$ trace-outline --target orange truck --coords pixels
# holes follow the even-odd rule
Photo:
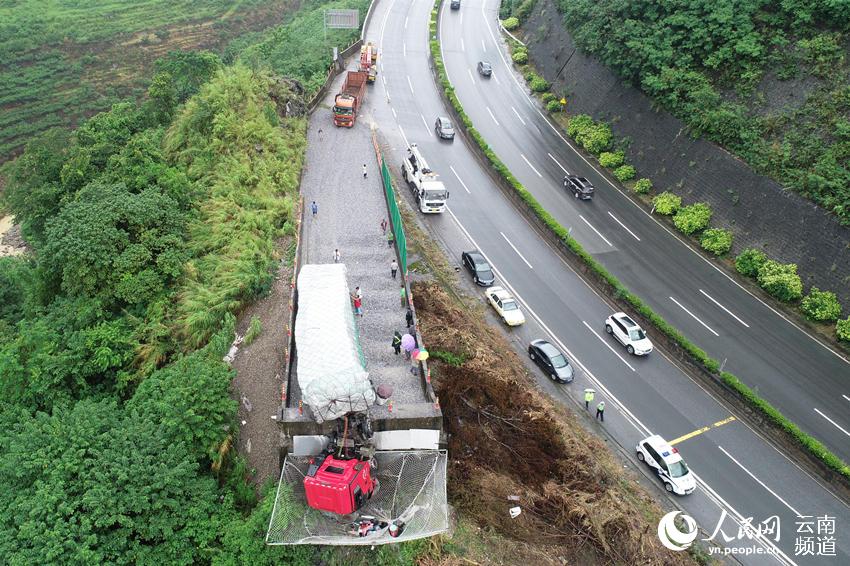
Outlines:
[[[368,73],[368,81],[374,83],[376,79],[377,75],[378,48],[370,42],[365,45],[361,46],[360,61],[359,70]]]
[[[356,120],[358,110],[365,96],[368,73],[360,71],[348,71],[341,90],[336,96],[333,109],[333,121],[336,126],[349,127],[353,127]]]

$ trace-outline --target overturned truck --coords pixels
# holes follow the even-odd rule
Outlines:
[[[294,331],[295,357],[288,385],[289,393],[277,417],[282,429],[284,460],[276,499],[266,539],[267,544],[381,544],[431,536],[447,529],[446,480],[446,451],[439,449],[441,421],[438,407],[423,411],[422,404],[396,407],[397,416],[408,415],[395,421],[392,409],[376,404],[378,400],[359,338],[357,324],[352,310],[346,269],[343,264],[303,265],[298,275],[296,289],[297,302]]]

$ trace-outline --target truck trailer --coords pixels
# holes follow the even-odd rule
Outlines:
[[[353,127],[355,123],[358,111],[362,103],[365,96],[368,73],[360,71],[349,71],[346,75],[344,82],[340,91],[335,98],[333,112],[333,121],[336,126],[349,127]]]

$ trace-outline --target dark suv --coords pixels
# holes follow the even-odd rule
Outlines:
[[[461,5],[461,0],[451,0],[450,6],[452,10],[460,9]]]
[[[568,175],[564,177],[564,187],[572,191],[575,197],[584,200],[591,200],[595,190],[591,182],[585,178],[572,175]]]

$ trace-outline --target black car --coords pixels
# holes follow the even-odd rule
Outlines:
[[[540,339],[531,342],[528,347],[528,352],[531,359],[548,375],[555,381],[562,383],[569,383],[573,381],[574,375],[573,369],[569,361],[559,350],[546,340]]]
[[[462,264],[469,270],[473,277],[473,281],[478,285],[488,287],[492,285],[495,281],[495,277],[489,264],[481,253],[476,250],[462,252]]]
[[[461,5],[461,0],[451,0],[450,6],[452,10],[460,9]]]
[[[438,117],[435,123],[435,130],[438,136],[442,139],[446,139],[453,140],[455,135],[455,131],[451,122],[448,118],[444,117]]]
[[[592,199],[595,190],[591,182],[586,178],[573,175],[568,175],[564,177],[564,186],[568,189],[572,191],[575,197],[584,200],[588,200]]]
[[[477,65],[477,70],[479,74],[486,77],[490,77],[492,74],[492,68],[490,62],[479,61]]]

